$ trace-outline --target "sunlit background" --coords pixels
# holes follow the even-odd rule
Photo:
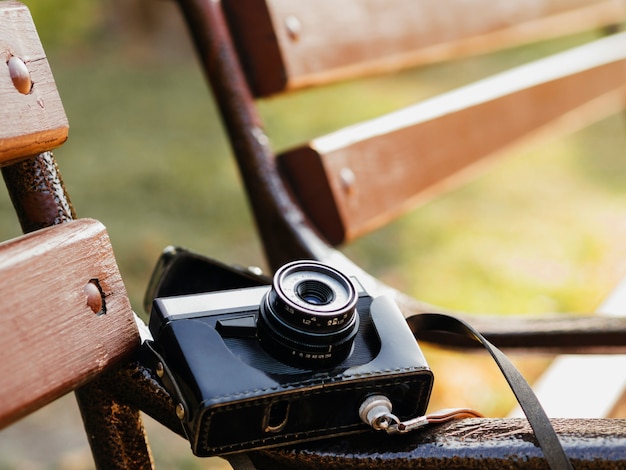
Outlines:
[[[70,121],[70,139],[55,154],[78,216],[97,218],[106,225],[135,311],[142,313],[141,300],[152,268],[162,249],[169,244],[181,245],[232,264],[266,266],[227,140],[175,4],[154,0],[28,0]],[[344,249],[351,258],[385,281],[425,301],[464,311],[498,314],[593,311],[625,272],[626,204],[625,126],[622,115],[612,117],[570,136],[514,149],[482,178],[423,207]],[[268,132],[278,150],[358,120],[396,109],[503,69],[581,42],[587,35],[443,65],[425,67],[397,76],[392,87],[387,80],[372,78],[260,103]],[[73,397],[69,396],[0,433],[0,469],[87,469],[93,466]],[[490,416],[503,416],[515,401],[493,365],[481,355],[464,355],[427,348],[426,353],[438,381],[432,407],[471,406]],[[221,461],[194,459],[185,441],[149,421],[149,434],[158,469],[209,469]],[[3,187],[0,202],[2,240],[19,235],[20,229]],[[529,379],[538,376],[548,357],[515,358]]]

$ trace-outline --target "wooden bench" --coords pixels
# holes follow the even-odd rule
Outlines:
[[[319,47],[329,55],[342,54],[341,36],[317,35],[319,28],[333,28],[321,1],[310,11],[305,2],[286,3],[278,1],[217,2],[212,8],[204,0],[179,0],[227,127],[269,261],[275,268],[290,260],[309,257],[333,262],[365,279],[375,289],[394,294],[408,315],[434,308],[383,285],[329,245],[349,240],[395,216],[432,193],[465,178],[512,143],[555,129],[554,120],[568,128],[616,111],[624,104],[624,36],[619,34],[470,85],[378,119],[346,128],[275,156],[255,103],[255,96],[266,92],[256,78],[272,73],[272,65],[283,67],[273,74],[289,78],[291,56],[303,53],[302,61],[321,67],[309,78],[285,79],[283,84],[289,92],[298,84],[318,83],[323,78],[344,78],[346,70],[371,72],[377,61],[340,66],[340,72],[326,69],[322,60],[313,60],[312,50],[298,46],[307,41],[303,31],[297,40],[284,33],[292,17],[312,23],[303,29],[318,37]],[[467,35],[470,43],[503,47],[500,38],[527,38],[527,34],[565,32],[552,26],[555,21],[563,28],[601,27],[625,16],[620,2],[543,2],[530,18],[516,16],[527,5],[523,1],[507,11],[512,17],[498,18]],[[568,319],[561,324],[513,317],[506,323],[475,317],[478,326],[505,347],[522,348],[525,344],[511,334],[516,330],[537,332],[550,325],[550,342],[533,346],[584,349],[591,345],[568,345],[577,323],[586,330],[594,323],[598,328],[597,342],[615,349],[624,322],[594,318]],[[373,21],[386,8],[375,1],[348,4],[361,12],[355,16]],[[407,67],[407,57],[422,58],[422,54],[398,40],[395,67]],[[427,38],[428,49],[445,50],[447,55],[458,51],[463,34],[451,42]],[[405,19],[415,13],[410,3],[398,2],[396,15]],[[457,136],[439,144],[434,139],[447,123],[458,125],[444,134]],[[577,13],[584,19],[561,24],[563,16],[569,18]],[[462,2],[468,10],[456,14],[468,17],[476,6]],[[601,324],[619,329],[602,334]],[[265,58],[278,55],[277,47],[284,64]],[[415,24],[432,23],[418,15]],[[491,111],[499,117],[497,131]],[[360,44],[353,37],[350,51]],[[455,151],[455,145],[466,144],[462,151]],[[464,29],[456,24],[454,35]],[[383,70],[393,67],[386,61]],[[333,18],[341,24],[341,15]]]
[[[176,433],[182,433],[172,402],[153,372],[134,355],[140,338],[105,229],[98,221],[76,218],[51,151],[67,138],[67,124],[51,73],[26,7],[11,0],[0,2],[0,100],[0,166],[25,236],[0,244],[0,333],[4,350],[0,410],[0,422],[4,427],[69,391],[75,391],[98,469],[153,467],[138,411],[143,410]],[[336,4],[321,0],[315,2],[179,0],[187,19],[228,128],[268,256],[274,267],[295,258],[315,258],[329,262],[360,278],[372,292],[389,292],[400,301],[406,314],[429,310],[431,306],[406,298],[362,271],[329,245],[302,206],[286,186],[286,172],[280,173],[254,105],[251,87],[242,70],[246,57],[257,57],[253,51],[236,52],[231,37],[241,40],[253,32],[248,21],[252,21],[274,45],[274,53],[259,63],[262,77],[279,67],[280,90],[309,86],[358,74],[403,67],[471,51],[482,50],[511,41],[610,24],[623,14],[620,1],[548,2],[545,9],[503,9],[504,14],[487,16],[469,29],[457,28],[452,36],[427,36],[427,45],[409,42],[406,51],[389,60],[402,38],[392,41],[372,62],[312,62],[316,41],[327,36],[318,32],[322,26],[340,31],[352,31],[335,12]],[[540,466],[544,463],[525,420],[464,420],[390,442],[375,435],[253,454],[254,463],[262,468],[370,467],[377,464],[407,467],[439,468],[446,464],[479,467],[508,465],[517,460]],[[558,344],[560,350],[606,347],[608,351],[623,349],[626,326],[623,321],[590,319],[557,322],[519,320],[505,326],[488,321],[474,322],[504,347],[526,347],[520,333],[542,332],[548,323],[552,327],[536,345],[548,349]],[[599,467],[620,466],[626,462],[626,422],[622,420],[569,420],[555,422],[558,433],[567,437],[565,448],[576,464]],[[560,115],[581,104],[596,116],[614,109],[612,96],[622,95],[612,76],[619,71],[622,58],[612,56],[588,69],[592,78],[608,70],[610,75],[596,95],[581,95],[578,103],[567,102],[554,113]],[[406,12],[414,12],[414,2],[397,0],[397,9],[376,10],[380,2],[345,0],[344,6],[364,22],[367,10],[392,22],[393,27],[381,30],[377,42],[391,31],[411,38],[413,29]],[[291,45],[304,44],[309,20],[315,28],[312,48],[284,69],[285,53],[276,54],[276,38]],[[378,224],[397,210],[381,207],[384,216],[373,214],[375,222],[349,221],[338,233],[347,240]],[[338,166],[339,175],[331,176],[349,196],[362,194],[357,167],[351,168],[354,178]],[[511,132],[514,139],[544,123],[532,120]],[[429,8],[419,12],[424,24],[436,24],[422,18],[442,13],[435,1]],[[519,98],[543,85],[536,83],[508,91]],[[479,152],[451,167],[458,171],[483,156]],[[491,114],[481,103],[466,103],[467,107]],[[321,46],[323,52],[340,45],[336,38]],[[468,17],[458,2],[458,18]],[[572,346],[572,335],[585,340]],[[596,328],[597,335],[584,334],[590,328]],[[376,51],[369,43],[361,51]],[[362,60],[352,51],[346,57]],[[245,457],[232,459],[237,466]],[[366,30],[376,31],[374,21]],[[320,70],[306,68],[318,63]],[[582,19],[573,13],[583,10]]]
[[[394,295],[406,315],[441,309],[403,295],[358,268],[331,245],[346,243],[380,226],[425,200],[465,181],[521,139],[534,139],[573,130],[624,108],[626,93],[626,36],[619,33],[499,74],[377,119],[345,128],[276,154],[256,107],[256,99],[370,74],[388,72],[436,61],[591,29],[612,29],[626,14],[623,3],[610,1],[471,2],[349,1],[344,2],[259,0],[233,1],[179,0],[231,141],[268,259],[274,269],[290,260],[307,258],[325,261],[362,279],[370,291]],[[480,420],[435,430],[431,436],[412,436],[398,445],[386,440],[355,438],[252,455],[254,462],[262,468],[366,467],[379,464],[402,468],[439,468],[443,462],[478,468],[510,464],[511,458],[540,465],[540,458],[526,447],[526,433],[515,420]],[[507,317],[507,321],[471,316],[464,316],[496,344],[508,349],[561,352],[624,351],[624,319],[597,317],[574,318],[566,315],[555,318]],[[566,449],[581,463],[612,464],[588,460],[595,451],[588,439],[606,425],[611,432],[623,429],[624,421],[564,421],[558,423],[559,432],[577,441]],[[601,442],[623,446],[624,441],[602,433]],[[431,341],[468,347],[447,337],[432,337]],[[504,445],[500,433],[517,436]],[[621,462],[625,457],[621,450],[615,456]]]

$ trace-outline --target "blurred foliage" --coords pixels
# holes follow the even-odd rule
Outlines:
[[[73,48],[78,45],[87,43],[93,39],[103,20],[103,2],[91,0],[25,0],[22,2],[28,6],[37,27],[41,40],[47,50],[66,48]]]

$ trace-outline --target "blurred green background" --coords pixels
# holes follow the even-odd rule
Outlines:
[[[97,218],[107,226],[134,309],[140,313],[142,296],[152,268],[162,249],[169,244],[181,245],[232,264],[266,266],[229,146],[176,6],[168,1],[146,0],[26,0],[38,25],[70,122],[70,140],[55,153],[78,216]],[[533,146],[516,147],[482,178],[425,206],[344,249],[358,263],[387,282],[423,300],[459,310],[495,314],[593,311],[625,272],[626,196],[625,128],[622,116],[611,117],[572,135]],[[375,77],[260,103],[269,136],[278,150],[337,128],[417,101],[506,68],[583,41],[588,35],[446,64],[429,66],[398,75],[393,84]],[[71,396],[0,434],[0,469],[84,469],[92,466]],[[438,380],[433,406],[472,406],[493,417],[506,413],[515,401],[491,364],[479,355],[468,357],[427,348],[428,358]],[[184,441],[150,423],[149,433],[159,468],[209,468],[217,462],[193,459]],[[20,230],[3,187],[0,202],[2,240],[18,235]],[[539,373],[547,358],[515,359],[530,379]]]

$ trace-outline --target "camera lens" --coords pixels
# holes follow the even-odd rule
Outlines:
[[[257,335],[264,349],[280,361],[297,367],[314,368],[330,367],[343,361],[351,352],[353,340],[358,330],[359,318],[355,308],[358,297],[355,287],[347,277],[333,268],[314,261],[300,261],[287,264],[278,270],[274,277],[272,287],[261,303],[257,328]]]
[[[321,282],[313,280],[305,281],[298,284],[296,288],[296,294],[304,301],[313,305],[325,305],[331,303],[334,298],[334,294],[331,288],[327,285]]]

